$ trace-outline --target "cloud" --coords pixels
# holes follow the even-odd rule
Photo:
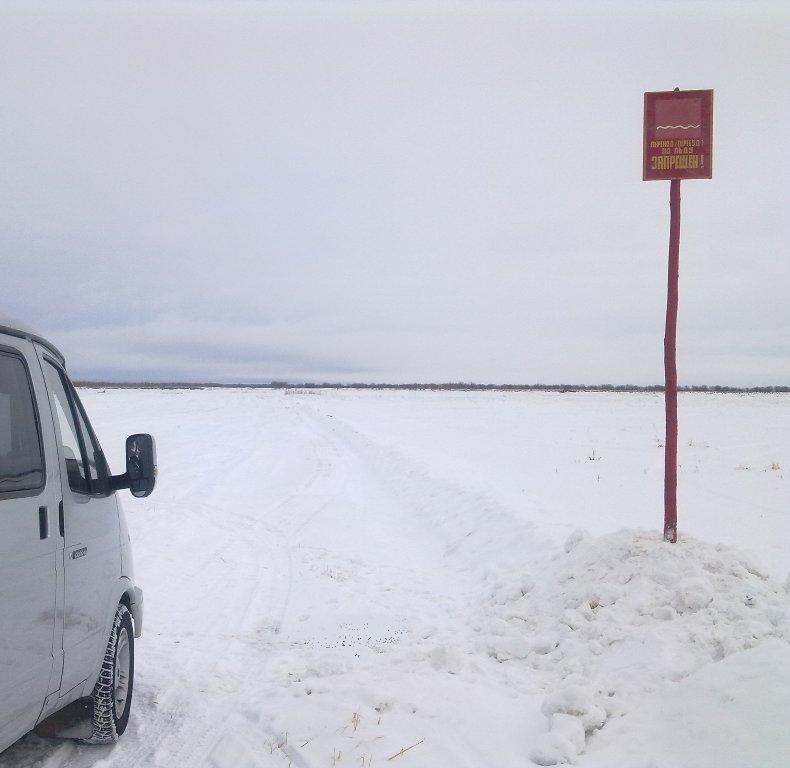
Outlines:
[[[789,326],[786,193],[787,58],[781,33],[788,12],[772,4],[698,6],[613,4],[604,10],[573,4],[418,4],[87,4],[4,4],[0,12],[0,101],[4,106],[4,130],[0,145],[0,236],[6,311],[28,319],[62,346],[77,377],[264,381],[268,379],[661,382],[668,205],[666,184],[641,182],[641,92],[679,85],[716,90],[714,180],[683,183],[680,331],[681,380],[691,383],[788,383],[790,368],[786,346],[774,342]]]

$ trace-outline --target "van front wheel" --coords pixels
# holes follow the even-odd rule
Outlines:
[[[91,697],[93,702],[92,735],[83,741],[93,744],[114,743],[127,727],[130,712],[134,677],[134,634],[131,616],[125,605],[120,604],[116,612],[100,674]]]

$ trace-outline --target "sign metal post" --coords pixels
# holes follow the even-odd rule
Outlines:
[[[674,91],[645,93],[644,98],[643,180],[670,180],[670,229],[668,263],[667,302],[664,343],[665,399],[666,430],[665,439],[664,510],[664,539],[673,543],[677,541],[677,442],[678,438],[676,345],[678,301],[680,227],[680,179],[712,178],[712,118],[713,90],[681,91],[677,87]]]

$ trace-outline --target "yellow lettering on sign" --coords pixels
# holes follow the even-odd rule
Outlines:
[[[703,165],[702,156],[693,154],[679,154],[675,155],[657,155],[651,156],[651,170],[691,170],[700,168]]]

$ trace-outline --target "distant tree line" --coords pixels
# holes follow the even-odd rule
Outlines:
[[[302,382],[272,381],[268,383],[247,384],[243,383],[186,382],[129,382],[75,381],[76,386],[92,388],[197,389],[215,388],[292,389],[408,390],[433,391],[520,391],[577,392],[664,392],[664,385],[600,384],[481,384],[470,382],[421,383],[392,384],[388,383],[362,383]],[[677,387],[682,392],[725,393],[790,393],[790,386],[737,387],[725,385],[695,385]]]

